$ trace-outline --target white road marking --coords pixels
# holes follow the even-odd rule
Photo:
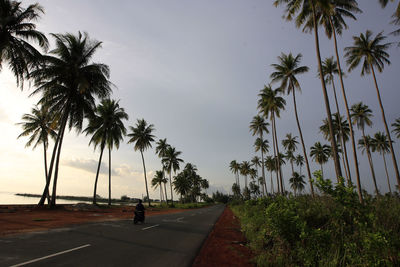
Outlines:
[[[57,256],[63,254],[67,253],[84,248],[92,245],[89,244],[88,244],[78,247],[63,251],[46,256],[32,260],[18,264],[10,266],[11,267],[16,267],[25,265],[39,261],[49,258]]]
[[[156,225],[155,225],[148,227],[142,228],[142,230],[145,230],[159,226],[159,224]]]

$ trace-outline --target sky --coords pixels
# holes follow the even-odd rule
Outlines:
[[[320,82],[317,77],[317,66],[313,35],[304,33],[282,18],[284,8],[272,6],[272,1],[252,0],[221,0],[185,1],[181,0],[135,1],[122,0],[114,1],[96,0],[78,1],[56,0],[23,1],[24,6],[38,2],[46,12],[37,23],[38,29],[47,35],[53,48],[55,43],[49,33],[68,33],[87,32],[91,38],[102,42],[102,48],[94,55],[94,62],[106,63],[111,69],[111,81],[115,86],[112,97],[118,100],[130,117],[125,126],[132,126],[141,118],[154,125],[157,139],[164,138],[182,154],[182,159],[197,166],[199,174],[210,182],[209,194],[218,190],[228,194],[235,179],[229,168],[230,160],[249,160],[256,155],[253,146],[255,139],[249,131],[249,123],[257,112],[258,94],[265,84],[269,84],[272,67],[281,53],[303,54],[301,64],[310,67],[309,73],[298,76],[302,91],[296,99],[307,151],[317,141],[327,143],[318,129],[326,115]],[[28,97],[34,88],[27,83],[22,91],[18,88],[10,71],[5,65],[0,72],[0,127],[2,134],[0,141],[0,191],[15,192],[42,193],[44,183],[43,148],[25,148],[26,138],[16,139],[22,130],[19,123],[23,114],[29,113],[39,97]],[[99,152],[88,146],[91,137],[71,131],[65,135],[61,157],[60,175],[56,191],[61,195],[92,195]],[[140,153],[134,151],[132,144],[126,144],[127,138],[120,148],[112,152],[112,193],[115,198],[125,195],[138,198],[145,194],[145,190]],[[375,1],[358,1],[363,13],[357,15],[357,21],[347,21],[349,28],[338,39],[340,53],[343,57],[343,48],[353,44],[352,36],[371,29],[375,35],[383,30],[386,35],[395,29],[390,23],[395,4],[391,2],[385,10]],[[351,105],[361,101],[373,110],[373,127],[365,130],[371,135],[384,129],[372,77],[359,75],[362,71],[358,68],[346,74],[345,83],[348,100]],[[400,67],[400,48],[393,46],[389,51],[391,63],[377,76],[388,123],[393,123],[400,115],[398,100],[400,96],[397,78]],[[288,132],[298,136],[293,109],[292,99],[285,96],[287,104],[277,123],[278,137],[281,141]],[[373,187],[367,158],[358,151],[362,187],[371,192]],[[149,181],[162,166],[153,148],[144,153]],[[388,191],[382,156],[374,152],[373,161],[377,174],[379,190]],[[105,198],[108,193],[108,158],[104,157],[97,192]],[[333,43],[320,30],[321,53],[323,58],[334,56]],[[395,186],[396,182],[390,155],[386,155],[391,185]],[[335,178],[333,165],[331,161],[324,167],[325,177]],[[286,186],[290,177],[290,164],[283,167]],[[400,158],[400,145],[393,135],[396,157]],[[335,112],[332,91],[328,84],[331,108]],[[160,191],[151,189],[150,197],[157,198]],[[310,159],[311,172],[320,168]],[[342,97],[338,90],[339,106],[344,109]],[[399,41],[397,37],[389,36],[387,42]],[[355,177],[351,157],[349,153],[352,176]],[[357,141],[361,133],[355,128]],[[300,145],[296,153],[302,153]],[[352,152],[349,142],[346,147]]]

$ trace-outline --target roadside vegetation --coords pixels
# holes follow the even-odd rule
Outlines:
[[[242,229],[248,240],[250,248],[257,254],[254,260],[258,266],[398,266],[400,262],[400,196],[387,194],[383,196],[375,197],[364,192],[364,204],[360,203],[354,186],[346,184],[343,178],[337,185],[332,185],[331,181],[323,179],[319,170],[315,172],[316,179],[314,184],[319,192],[317,196],[303,195],[296,197],[292,194],[286,196],[280,195],[244,201],[238,200],[230,206],[241,222]]]

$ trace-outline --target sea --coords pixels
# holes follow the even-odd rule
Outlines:
[[[0,192],[0,205],[21,204],[37,204],[41,198],[37,197],[27,197],[15,195],[17,193],[15,192]],[[84,202],[84,201],[73,200],[69,200],[57,199],[56,202],[58,204],[74,204]]]

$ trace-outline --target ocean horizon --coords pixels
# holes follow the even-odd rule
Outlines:
[[[25,204],[38,204],[38,203],[40,199],[39,197],[33,197],[19,196],[15,194],[20,193],[22,192],[0,192],[0,205]],[[59,204],[73,204],[85,202],[86,203],[85,201],[71,200],[57,199],[56,203]],[[34,194],[36,193],[31,193]]]

